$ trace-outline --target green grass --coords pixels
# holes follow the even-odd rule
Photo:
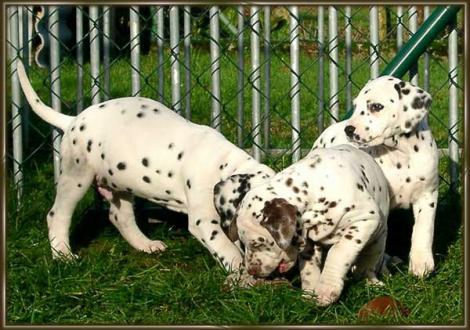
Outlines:
[[[356,316],[360,307],[375,296],[386,294],[395,297],[412,311],[407,318],[386,317],[373,320],[376,324],[463,324],[463,261],[460,198],[449,193],[447,184],[441,182],[434,250],[437,263],[436,272],[427,279],[421,280],[408,275],[406,262],[395,269],[393,276],[384,279],[384,288],[369,287],[363,281],[355,282],[349,279],[338,303],[326,308],[319,308],[313,302],[304,300],[298,287],[298,276],[293,274],[294,289],[288,286],[263,286],[230,292],[224,289],[225,274],[209,254],[187,231],[185,217],[169,216],[163,224],[149,225],[147,219],[150,211],[140,209],[140,225],[151,239],[162,239],[169,247],[166,252],[156,255],[148,255],[133,250],[107,221],[104,212],[90,211],[94,196],[90,191],[79,205],[74,217],[73,243],[80,260],[68,264],[52,260],[47,235],[45,216],[52,204],[55,192],[52,182],[53,174],[51,163],[50,127],[31,114],[30,118],[32,129],[26,151],[29,156],[24,163],[24,198],[20,206],[14,201],[15,190],[9,186],[7,217],[7,324],[309,324],[360,324]],[[291,141],[289,87],[290,81],[288,52],[279,47],[272,59],[270,148],[289,148]],[[301,77],[301,128],[302,148],[309,148],[318,134],[316,123],[318,108],[316,93],[318,68],[315,51],[303,52],[300,59]],[[431,63],[431,93],[434,99],[430,123],[440,146],[447,147],[447,112],[448,108],[446,58],[434,51]],[[192,50],[192,121],[210,125],[210,59],[205,48],[201,46]],[[221,60],[222,132],[232,141],[236,141],[236,72],[234,51],[225,51]],[[409,212],[396,212],[390,219],[390,233],[395,239],[388,242],[388,250],[406,259],[409,249],[412,221]],[[73,61],[65,59],[61,71],[63,112],[75,112],[76,73]],[[131,95],[129,60],[117,59],[111,69],[111,97],[118,97]],[[143,96],[156,98],[156,56],[154,52],[141,58]],[[367,48],[354,48],[353,79],[358,87],[353,87],[353,96],[368,79]],[[251,94],[247,76],[245,78],[244,111],[245,147],[251,147]],[[47,71],[35,68],[31,72],[32,82],[39,95],[48,103],[49,92]],[[291,164],[290,151],[280,155],[270,155],[265,161],[278,170]],[[165,103],[170,105],[169,62],[166,53],[165,72]],[[346,78],[340,74],[340,114],[346,113],[344,86]],[[446,157],[441,159],[440,174],[448,181]],[[324,97],[328,105],[328,70],[326,65]],[[89,65],[85,65],[85,86],[90,86]],[[389,60],[394,54],[393,48],[384,48],[384,56]],[[90,105],[90,89],[85,87],[85,106]],[[245,56],[245,72],[249,72],[250,58]],[[460,90],[459,105],[463,108]]]
[[[302,299],[300,289],[286,286],[264,286],[230,292],[224,290],[225,273],[215,262],[210,255],[184,228],[185,218],[154,225],[145,224],[145,212],[141,211],[139,219],[146,234],[153,239],[161,239],[169,245],[167,251],[157,255],[149,255],[133,250],[112,226],[107,223],[105,213],[91,213],[86,210],[93,203],[91,193],[81,202],[74,218],[76,225],[72,235],[78,243],[74,247],[80,258],[77,262],[65,263],[52,260],[47,239],[45,216],[53,200],[52,169],[48,164],[40,168],[27,179],[28,196],[17,212],[15,202],[9,197],[7,225],[7,319],[10,324],[248,324],[360,324],[356,317],[359,308],[373,297],[385,294],[395,297],[411,310],[410,316],[406,318],[387,317],[372,321],[381,324],[463,324],[463,265],[459,210],[451,207],[446,199],[441,200],[437,222],[435,251],[437,264],[436,272],[429,279],[421,280],[408,275],[406,264],[394,270],[394,275],[385,279],[385,288],[368,287],[363,281],[348,281],[339,302],[327,308],[319,308],[313,302]],[[392,217],[390,229],[404,242],[392,242],[391,245],[408,246],[411,220],[406,212],[401,212],[398,217]],[[91,235],[90,240],[77,236],[80,225]],[[294,274],[294,285],[298,285],[298,277]],[[395,252],[407,254],[395,247]]]

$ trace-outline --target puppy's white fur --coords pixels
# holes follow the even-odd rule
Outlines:
[[[356,272],[364,275],[372,280],[376,280],[376,271],[382,260],[387,229],[386,221],[389,209],[389,196],[386,180],[380,168],[368,154],[350,145],[342,145],[330,148],[313,150],[308,156],[277,174],[265,182],[247,192],[238,209],[236,221],[239,236],[245,247],[245,264],[249,272],[257,276],[266,277],[278,268],[285,272],[293,266],[300,251],[300,261],[302,288],[307,293],[314,293],[320,305],[327,305],[337,300],[342,290],[346,273],[355,264]],[[321,269],[321,252],[325,246],[331,246],[322,270]],[[296,231],[298,236],[289,234]]]
[[[420,88],[390,76],[384,76],[370,81],[359,93],[354,102],[355,109],[351,118],[328,127],[316,140],[311,151],[319,147],[328,147],[345,143],[349,143],[360,147],[374,158],[386,176],[390,190],[391,208],[407,208],[412,207],[415,221],[413,230],[409,266],[410,273],[422,277],[434,270],[434,261],[432,250],[435,217],[437,204],[439,179],[438,172],[438,149],[427,122],[427,116],[431,103],[431,96]],[[351,137],[347,136],[345,130],[349,130]]]
[[[47,217],[49,236],[54,256],[72,257],[69,242],[69,229],[72,215],[76,205],[96,178],[101,188],[102,193],[110,202],[110,220],[117,228],[125,239],[135,248],[149,253],[164,250],[166,246],[161,241],[148,239],[136,225],[133,210],[133,194],[172,210],[188,214],[190,231],[228,271],[237,269],[243,261],[239,249],[229,240],[220,227],[220,219],[213,204],[213,188],[216,183],[234,174],[252,174],[256,176],[268,176],[274,173],[270,168],[259,163],[246,153],[231,143],[221,134],[210,127],[193,124],[159,103],[148,98],[132,97],[116,99],[91,106],[75,117],[62,114],[43,104],[31,86],[21,62],[17,61],[19,79],[25,95],[34,112],[47,122],[61,129],[64,133],[60,148],[61,166],[55,201]]]

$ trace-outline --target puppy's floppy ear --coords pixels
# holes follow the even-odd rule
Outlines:
[[[250,181],[254,174],[236,174],[238,175],[233,175],[224,180],[218,182],[214,187],[213,193],[214,193],[213,197],[214,205],[222,221],[221,223],[223,227],[228,227],[233,222],[236,211],[241,201],[244,197],[251,187]]]
[[[288,203],[285,199],[280,198],[276,198],[265,202],[265,206],[262,211],[263,213],[263,220],[259,223],[267,229],[279,247],[284,250],[288,249],[291,244],[296,231],[296,222],[297,208],[293,205]]]
[[[429,93],[407,82],[401,82],[394,85],[398,93],[401,94],[402,104],[403,108],[398,111],[400,111],[398,117],[400,121],[400,125],[402,133],[407,133],[411,132],[426,115],[427,115],[432,103],[432,98]]]
[[[237,221],[237,217],[235,216],[231,222],[226,232],[227,237],[233,242],[235,242],[239,240],[238,230]]]

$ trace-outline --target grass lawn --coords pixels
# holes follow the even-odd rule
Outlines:
[[[51,179],[53,175],[52,165],[35,169],[31,168],[27,184],[27,197],[17,213],[11,198],[8,205],[7,233],[7,321],[12,324],[262,324],[361,324],[356,315],[361,306],[378,295],[392,295],[412,311],[407,318],[387,317],[373,320],[372,323],[429,324],[463,324],[463,276],[462,235],[460,227],[460,213],[449,197],[441,199],[436,227],[435,251],[437,264],[436,272],[428,279],[416,279],[407,273],[407,265],[402,264],[393,270],[393,276],[384,279],[385,286],[381,288],[367,286],[364,281],[348,281],[339,302],[327,308],[319,308],[313,302],[302,299],[297,272],[291,272],[294,287],[269,285],[229,292],[224,289],[225,274],[208,253],[186,230],[186,216],[167,215],[163,224],[148,224],[146,219],[163,213],[141,208],[138,220],[145,233],[152,239],[161,239],[169,246],[165,253],[150,255],[133,250],[107,220],[105,212],[91,211],[87,208],[94,202],[91,191],[80,204],[74,218],[76,224],[72,233],[73,247],[80,257],[77,262],[63,263],[51,259],[45,217],[53,201],[54,189]],[[396,212],[390,220],[388,251],[405,259],[409,249],[412,220],[407,212]]]
[[[76,262],[65,263],[52,260],[47,235],[46,215],[53,202],[55,194],[51,156],[50,127],[30,114],[31,128],[24,165],[24,198],[20,206],[14,199],[14,190],[10,183],[7,210],[7,324],[309,324],[361,324],[356,315],[361,306],[378,295],[392,295],[411,310],[407,318],[389,316],[370,321],[379,324],[463,324],[463,259],[460,197],[448,193],[447,159],[442,157],[440,199],[436,223],[434,251],[437,263],[436,272],[426,279],[417,279],[407,273],[407,256],[410,244],[412,218],[407,211],[394,212],[389,221],[388,251],[405,259],[404,263],[393,269],[393,276],[384,279],[385,287],[368,287],[363,281],[348,280],[339,302],[327,308],[321,308],[301,297],[298,274],[291,272],[293,287],[285,285],[274,286],[266,285],[249,289],[225,290],[223,285],[226,275],[209,254],[187,231],[187,220],[184,215],[168,214],[159,209],[137,208],[139,223],[150,239],[162,239],[169,247],[164,253],[151,255],[134,251],[108,222],[104,211],[92,209],[94,197],[90,191],[81,202],[74,215],[73,248],[80,257]],[[288,52],[279,49],[272,59],[270,148],[289,148],[291,141]],[[305,53],[301,57],[301,148],[309,148],[318,134],[316,126],[318,67],[315,54]],[[433,52],[431,63],[431,93],[434,99],[430,124],[441,148],[447,148],[447,111],[448,107],[446,57]],[[205,48],[194,48],[192,52],[192,121],[210,125],[210,59]],[[222,132],[232,141],[236,141],[237,76],[235,52],[225,50],[221,60]],[[111,69],[111,94],[113,98],[131,95],[129,59],[116,59]],[[69,113],[75,112],[76,73],[73,61],[65,59],[61,72],[63,111]],[[156,54],[152,51],[150,55],[142,57],[142,96],[156,98]],[[358,50],[353,60],[354,95],[368,79],[369,69],[366,50]],[[32,83],[41,97],[48,103],[49,92],[47,71],[35,68],[31,72]],[[244,97],[245,113],[245,147],[251,147],[251,94],[247,75]],[[283,155],[268,155],[265,161],[278,171],[292,163],[288,149]],[[345,76],[340,70],[340,113],[345,114]],[[170,104],[169,63],[166,59],[165,103]],[[328,70],[326,65],[324,96],[328,105]],[[91,86],[88,63],[85,67],[85,86]],[[85,106],[90,105],[90,90],[85,87]],[[163,219],[163,223],[148,224],[148,217]],[[389,59],[394,55],[392,49],[384,50],[384,56]],[[250,60],[245,56],[245,69],[249,72]]]

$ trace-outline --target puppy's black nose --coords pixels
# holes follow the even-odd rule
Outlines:
[[[349,126],[346,126],[344,130],[346,135],[351,138],[352,138],[355,130],[355,127],[351,125],[347,125]]]

